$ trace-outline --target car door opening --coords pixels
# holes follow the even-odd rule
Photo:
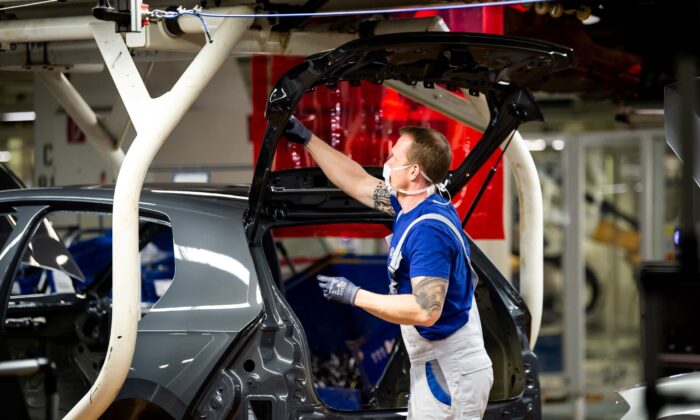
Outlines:
[[[314,235],[319,230],[308,229],[309,236],[290,236],[290,232],[301,232],[298,228],[280,227],[269,230],[261,240],[275,285],[284,295],[285,301],[302,326],[310,359],[313,384],[319,400],[332,409],[356,411],[406,408],[409,381],[408,374],[409,360],[402,343],[399,326],[379,319],[357,308],[325,301],[316,279],[316,275],[345,276],[362,288],[379,293],[388,293],[389,281],[386,268],[388,247],[383,238],[355,238]],[[527,340],[509,320],[512,316],[505,301],[513,300],[513,308],[521,306],[520,318],[529,321],[529,316],[515,290],[472,242],[471,246],[474,265],[480,280],[475,295],[483,323],[486,348],[493,362],[495,382],[491,392],[490,402],[508,401],[522,394],[525,384],[525,371],[534,369],[530,354],[523,353],[522,342]],[[378,224],[364,224],[368,230],[389,232],[385,225]],[[330,228],[328,224],[318,223],[303,228]]]

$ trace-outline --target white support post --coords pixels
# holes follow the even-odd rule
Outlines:
[[[57,101],[76,124],[85,134],[87,138],[100,154],[103,159],[110,167],[114,179],[116,179],[120,167],[124,158],[124,153],[103,126],[99,118],[63,73],[57,72],[38,72],[38,76],[44,83]]]
[[[640,226],[641,240],[640,253],[643,261],[660,260],[664,258],[663,239],[664,210],[666,190],[663,158],[666,146],[663,137],[658,137],[651,133],[646,133],[641,140],[640,155],[642,184],[640,214]]]
[[[641,206],[639,212],[641,222],[639,228],[641,241],[640,242],[640,256],[643,261],[649,261],[655,259],[654,250],[654,236],[656,224],[654,222],[655,211],[664,201],[654,200],[654,192],[655,177],[659,174],[655,171],[657,162],[662,162],[663,150],[661,154],[656,155],[655,144],[653,136],[647,134],[641,137],[640,147],[641,179],[642,189],[640,195]]]
[[[541,325],[543,298],[543,203],[541,185],[534,161],[520,134],[516,131],[505,155],[516,181],[520,213],[520,292],[531,314],[530,348],[534,349]],[[466,94],[467,101],[440,87],[429,89],[419,86],[409,86],[400,82],[388,81],[385,84],[405,96],[477,130],[485,131],[489,120],[489,113],[484,95],[477,97]]]
[[[585,311],[584,297],[585,293],[584,244],[584,216],[585,148],[580,139],[574,139],[566,143],[565,154],[564,188],[567,211],[569,217],[565,234],[566,242],[564,258],[564,266],[565,280],[564,284],[563,349],[565,376],[567,380],[567,389],[572,405],[572,420],[583,420],[585,416]]]
[[[542,317],[543,297],[543,206],[542,191],[538,174],[533,157],[526,145],[522,136],[516,131],[505,154],[506,159],[510,162],[513,175],[516,183],[520,213],[519,235],[520,239],[520,294],[527,305],[531,315],[530,348],[534,349],[540,330]]]
[[[140,194],[148,167],[164,142],[185,113],[229,55],[233,47],[251,23],[253,19],[225,19],[213,35],[215,41],[205,45],[170,91],[157,98],[150,97],[121,36],[115,33],[112,23],[94,23],[92,29],[96,41],[136,130],[137,135],[125,157],[115,186],[113,210],[113,262],[112,320],[108,350],[100,373],[89,391],[67,415],[67,419],[96,419],[105,411],[117,395],[128,374],[135,348],[140,307],[140,262],[138,242],[139,206]],[[234,7],[227,10],[233,13],[252,13],[249,7]]]
[[[114,103],[108,117],[104,122],[105,129],[110,133],[115,140],[115,147],[122,149],[121,148],[131,128],[131,120],[123,101],[119,98]],[[155,63],[151,61],[148,65],[142,77],[145,85],[147,83],[152,73]]]

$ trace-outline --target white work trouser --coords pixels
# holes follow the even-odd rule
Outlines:
[[[481,419],[486,409],[490,390],[493,384],[493,373],[491,361],[484,348],[479,316],[475,301],[470,314],[469,322],[445,339],[432,341],[423,338],[412,325],[401,325],[402,336],[411,362],[410,377],[410,395],[408,403],[408,418],[417,420],[438,419]]]

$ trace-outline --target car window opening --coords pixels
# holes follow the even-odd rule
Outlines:
[[[28,244],[21,253],[22,257],[16,267],[5,324],[5,342],[11,359],[46,357],[58,366],[59,396],[62,407],[72,407],[96,378],[104,361],[110,329],[109,315],[111,307],[112,261],[112,244],[111,215],[104,213],[70,212],[62,211],[49,214],[39,223]],[[149,310],[166,292],[173,281],[175,270],[172,228],[164,221],[142,218],[140,223],[141,293],[142,315],[147,316]],[[42,374],[19,378],[18,382],[25,400],[37,402],[27,407],[29,418],[40,418],[45,406]],[[13,224],[0,222],[2,234]]]

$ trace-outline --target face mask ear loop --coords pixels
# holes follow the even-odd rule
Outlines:
[[[424,178],[434,186],[437,190],[439,195],[443,197],[446,196],[443,194],[446,194],[449,199],[450,203],[452,199],[450,192],[446,189],[446,184],[447,180],[446,180],[442,183],[435,183],[429,178],[425,172],[421,170],[421,173]]]
[[[421,173],[426,180],[436,187],[438,192],[440,196],[445,197],[445,195],[447,195],[448,201],[452,202],[452,197],[446,187],[448,181],[447,177],[443,182],[439,183],[434,183],[421,169]]]
[[[448,201],[452,202],[452,197],[449,191],[446,187],[447,182],[446,180],[441,183],[437,184],[436,185],[438,190],[441,196],[446,196],[442,194],[447,194]]]

